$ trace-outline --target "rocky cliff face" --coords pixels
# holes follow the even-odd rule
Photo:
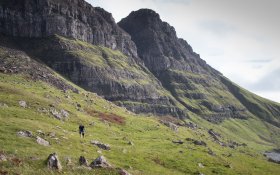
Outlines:
[[[61,36],[56,35],[48,38],[32,39],[17,39],[17,45],[23,50],[28,53],[31,57],[39,59],[50,67],[69,79],[69,80],[89,91],[95,92],[107,99],[136,113],[151,113],[161,115],[171,115],[175,117],[182,118],[187,117],[183,109],[183,108],[169,92],[163,88],[161,84],[151,72],[132,58],[124,55],[124,54],[118,51],[114,51],[108,48],[100,46],[95,46],[88,43],[73,39],[69,39]]]
[[[133,12],[127,17],[121,20],[118,24],[132,36],[132,40],[136,43],[139,55],[149,69],[161,82],[166,89],[170,91],[175,98],[190,111],[191,111],[202,116],[209,121],[218,122],[226,118],[247,118],[248,114],[245,107],[230,93],[220,80],[220,76],[222,76],[219,72],[207,65],[205,61],[201,59],[199,55],[195,53],[189,44],[184,39],[179,39],[176,35],[175,29],[167,23],[162,21],[157,13],[148,9],[141,9],[141,10]]]
[[[111,14],[100,8],[95,8],[83,0],[2,0],[0,3],[0,33],[11,36],[32,37],[47,37],[56,34],[68,37],[79,39],[93,44],[105,46],[114,50],[117,49],[129,56],[137,57],[137,51],[134,43],[130,40],[130,36],[117,26]]]

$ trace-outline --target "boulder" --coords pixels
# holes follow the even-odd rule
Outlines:
[[[88,166],[88,162],[86,158],[84,156],[80,156],[79,161],[79,165],[84,166]]]
[[[113,167],[109,164],[104,156],[100,156],[94,160],[90,165],[91,168],[109,168]]]
[[[109,144],[105,144],[95,140],[92,140],[90,143],[97,146],[102,149],[106,150],[110,150],[111,149]]]
[[[18,131],[17,134],[19,137],[32,137],[33,136],[31,131],[28,131],[24,130],[22,131]]]
[[[41,145],[45,146],[49,146],[51,144],[49,142],[38,136],[36,138],[36,142]]]
[[[52,169],[60,171],[62,170],[62,167],[60,162],[58,158],[58,155],[55,153],[51,154],[50,154],[47,160],[47,167],[50,169]]]
[[[19,105],[24,108],[28,107],[27,106],[27,103],[25,101],[21,100],[20,102],[19,100]]]

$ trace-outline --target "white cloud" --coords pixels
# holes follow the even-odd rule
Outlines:
[[[202,59],[206,60],[209,64],[240,85],[256,93],[271,99],[280,101],[269,94],[268,89],[264,92],[255,90],[258,83],[265,77],[280,68],[280,49],[278,48],[280,45],[280,22],[279,18],[280,14],[280,1],[276,0],[210,0],[117,0],[87,0],[94,6],[99,6],[112,13],[114,18],[118,21],[127,16],[130,12],[143,8],[149,8],[154,10],[159,13],[162,19],[174,26],[177,32],[178,36],[183,38],[189,42],[195,51],[201,55]],[[280,94],[280,89],[273,89],[273,94]],[[257,60],[270,60],[266,62],[261,62]]]

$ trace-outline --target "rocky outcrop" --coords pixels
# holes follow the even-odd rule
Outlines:
[[[83,0],[9,0],[9,1],[0,1],[0,33],[11,36],[30,37],[45,37],[57,34],[68,37],[82,40],[93,44],[105,46],[114,50],[117,49],[130,56],[137,57],[137,52],[135,44],[131,41],[130,36],[117,26],[111,14],[98,7],[93,7],[88,3]]]

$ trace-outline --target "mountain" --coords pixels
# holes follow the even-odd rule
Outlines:
[[[60,173],[71,174],[122,174],[124,169],[133,174],[278,174],[280,168],[276,163],[280,144],[280,104],[260,97],[246,90],[232,82],[210,66],[199,56],[185,40],[177,37],[175,29],[167,23],[161,20],[159,14],[149,9],[142,9],[133,12],[116,24],[111,14],[98,7],[93,7],[83,0],[1,0],[0,5],[0,144],[0,174],[59,174],[59,172],[47,170],[45,161],[50,153],[55,152],[59,155],[63,169]],[[92,160],[103,154],[114,167],[107,169],[101,169],[79,166],[78,160],[80,155]],[[80,139],[77,130],[79,124],[84,124],[86,128],[86,139]]]
[[[227,79],[220,73],[208,65],[200,57],[185,40],[177,38],[175,29],[167,23],[162,21],[157,13],[148,9],[142,9],[131,13],[128,17],[123,19],[117,24],[130,34],[138,49],[139,56],[144,62],[147,67],[158,79],[162,83],[163,87],[169,91],[177,101],[179,101],[185,108],[209,121],[215,122],[219,122],[226,118],[236,118],[245,119],[249,117],[253,114],[277,126],[280,126],[280,120],[279,116],[280,112],[279,104],[262,99],[248,92],[241,91],[239,87],[234,84]],[[243,98],[248,93],[255,99]],[[255,100],[256,98],[264,104],[259,106]]]

